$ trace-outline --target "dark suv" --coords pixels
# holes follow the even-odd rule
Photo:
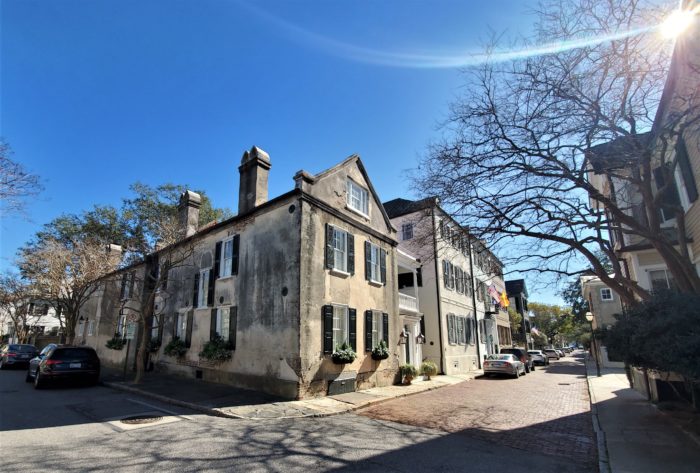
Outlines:
[[[31,360],[26,378],[27,383],[33,381],[36,389],[44,387],[48,382],[62,380],[76,380],[85,381],[93,385],[98,383],[100,372],[100,360],[92,347],[59,345],[43,351],[39,356]]]
[[[10,344],[0,349],[0,369],[4,369],[7,367],[20,365],[29,363],[30,359],[36,356],[37,350],[34,345],[24,344]]]
[[[499,353],[506,354],[513,354],[525,365],[525,369],[526,373],[528,373],[535,370],[534,363],[530,354],[528,354],[527,350],[522,348],[501,348]]]

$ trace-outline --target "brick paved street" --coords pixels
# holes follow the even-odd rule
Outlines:
[[[597,458],[583,358],[569,356],[558,361],[553,360],[548,367],[539,367],[533,372],[519,379],[496,377],[484,377],[452,386],[383,403],[359,411],[359,415],[471,436],[501,445],[544,454],[566,457],[583,466],[595,465]]]

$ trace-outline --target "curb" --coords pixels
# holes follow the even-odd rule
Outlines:
[[[225,412],[222,410],[214,408],[210,408],[196,404],[171,398],[139,389],[135,387],[118,383],[102,381],[102,385],[110,388],[143,396],[165,403],[183,407],[209,415],[217,417],[227,418],[241,420],[282,420],[306,418],[320,418],[333,416],[355,411],[373,405],[446,387],[453,386],[462,382],[471,381],[477,377],[473,377],[453,384],[446,384],[435,386],[419,391],[399,394],[399,395],[372,400],[362,405],[353,405],[349,403],[347,408],[343,410],[335,412],[322,412],[293,416],[267,417],[247,417]]]
[[[178,400],[139,389],[133,387],[111,382],[102,382],[103,385],[110,388],[127,392],[160,401],[166,403],[186,408],[214,416],[235,419],[246,419],[243,417],[229,414],[210,408],[196,404]]]
[[[592,422],[593,428],[596,436],[598,456],[598,467],[600,473],[611,473],[605,433],[603,429],[601,428],[596,404],[597,402],[594,391],[592,388],[590,378],[588,367],[588,360],[584,361],[586,370],[586,378],[591,406]]]

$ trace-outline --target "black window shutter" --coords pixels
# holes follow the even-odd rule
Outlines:
[[[232,242],[232,266],[231,275],[237,275],[239,270],[239,264],[240,242],[240,235],[234,235]]]
[[[420,331],[423,336],[426,336],[425,327],[425,316],[421,316],[420,323]]]
[[[323,349],[324,353],[329,354],[334,351],[333,342],[333,305],[324,305],[322,309],[323,323]]]
[[[130,298],[133,298],[134,296],[134,290],[135,276],[135,272],[131,272],[130,275],[129,290],[129,294]]]
[[[237,306],[235,306],[230,308],[229,319],[229,343],[232,349],[235,350],[236,346],[237,317]]]
[[[214,276],[214,272],[213,269],[210,269],[209,272],[208,290],[207,299],[207,305],[209,306],[213,306],[214,304],[215,282],[216,280]]]
[[[356,309],[352,308],[348,308],[349,319],[348,328],[348,332],[349,343],[353,350],[357,351],[356,344],[357,346],[356,339]]]
[[[126,285],[128,273],[124,273],[122,276],[120,294],[120,300],[123,299],[124,299],[125,295]]]
[[[354,237],[351,233],[347,233],[347,270],[351,275],[355,273],[355,262]]]
[[[448,265],[446,260],[443,260],[443,272],[444,286],[449,289],[449,282]]]
[[[194,276],[193,300],[193,308],[197,308],[198,304],[199,279],[199,272],[196,272]]]
[[[217,317],[217,309],[212,309],[210,315],[210,340],[214,340],[216,335],[217,335],[216,327]]]
[[[325,256],[326,262],[325,260],[326,265],[325,265],[327,269],[332,269],[334,266],[334,258],[333,235],[333,226],[327,223],[326,224],[326,249]]]
[[[48,315],[49,310],[49,306],[48,304],[44,304],[43,307],[42,315]]]
[[[189,311],[187,315],[187,322],[186,331],[185,346],[190,349],[191,343],[193,324],[193,311]]]
[[[371,310],[366,310],[365,313],[365,351],[370,351],[373,349],[372,344],[372,324],[373,318]]]
[[[368,282],[371,278],[371,246],[370,242],[366,241],[364,246],[365,250],[365,277]]]
[[[387,313],[383,313],[382,315],[383,331],[383,338],[384,342],[388,345],[389,339],[389,314]]]
[[[217,242],[215,246],[215,254],[213,278],[211,279],[218,279],[220,274],[220,265],[222,246],[222,242]]]
[[[418,287],[422,287],[422,270],[420,267],[416,269],[416,282]]]
[[[689,161],[686,145],[682,137],[680,137],[676,145],[676,157],[683,179],[687,193],[688,199],[691,203],[698,199],[698,192],[691,165]]]
[[[387,253],[384,249],[380,249],[380,267],[381,283],[386,284],[387,269],[386,266]]]

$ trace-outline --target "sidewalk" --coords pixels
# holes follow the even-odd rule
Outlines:
[[[591,361],[587,362],[588,381],[594,419],[594,427],[599,438],[600,473],[622,473],[633,472],[638,473],[670,471],[675,473],[696,472],[700,469],[700,444],[697,439],[681,430],[672,420],[670,416],[666,415],[639,393],[630,387],[623,369],[601,369],[601,377],[596,376],[595,364]]]
[[[345,394],[294,401],[287,401],[264,393],[188,378],[173,377],[155,373],[147,373],[140,385],[123,381],[120,373],[108,371],[102,375],[102,381],[105,386],[137,394],[211,415],[230,418],[259,420],[264,419],[281,419],[330,416],[347,412],[388,400],[456,384],[472,379],[482,372],[467,375],[453,376],[433,376],[430,381],[416,380],[409,386],[384,386]]]

